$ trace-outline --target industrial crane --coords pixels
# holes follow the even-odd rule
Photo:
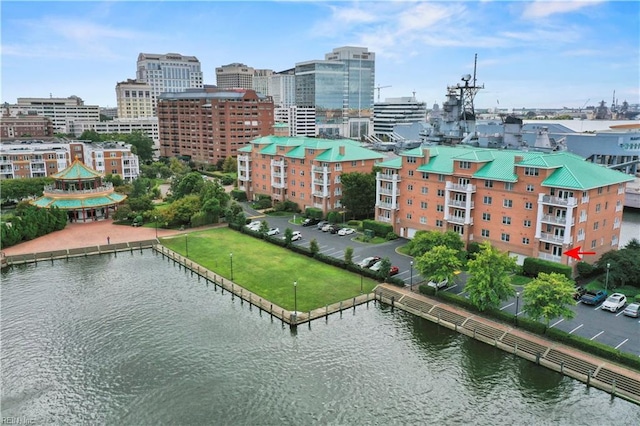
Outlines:
[[[387,88],[392,87],[391,85],[383,86],[378,85],[378,86],[374,88],[378,90],[378,101],[380,101],[380,90],[384,88]]]

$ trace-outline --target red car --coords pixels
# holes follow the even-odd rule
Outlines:
[[[399,268],[396,266],[392,266],[390,267],[389,276],[391,276],[395,275],[399,273]]]

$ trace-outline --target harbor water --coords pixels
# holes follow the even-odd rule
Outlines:
[[[186,425],[205,424],[241,425],[335,424],[340,425],[380,424],[569,425],[640,425],[640,407],[454,332],[390,307],[371,303],[292,330],[268,315],[208,283],[150,250],[146,250],[10,267],[2,273],[1,294],[2,417],[42,424]],[[305,293],[305,283],[298,283],[298,295]]]

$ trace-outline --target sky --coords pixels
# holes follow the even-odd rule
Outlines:
[[[640,2],[636,1],[402,1],[181,1],[43,1],[0,1],[1,45],[1,102],[16,103],[18,97],[81,97],[88,106],[116,107],[115,84],[135,76],[138,53],[176,53],[195,56],[201,61],[205,84],[215,84],[215,67],[239,61],[254,68],[280,71],[294,67],[296,63],[320,58],[340,46],[361,46],[376,54],[376,86],[381,86],[380,99],[414,95],[429,106],[444,102],[447,86],[457,84],[463,74],[473,74],[474,58],[477,53],[477,82],[485,86],[476,96],[475,108],[579,108],[605,101],[610,106],[614,91],[618,102],[640,103]]]

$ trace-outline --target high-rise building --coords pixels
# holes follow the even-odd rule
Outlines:
[[[375,54],[366,48],[346,46],[334,49],[331,53],[325,54],[325,60],[315,60],[297,63],[295,68],[296,84],[296,104],[300,106],[314,106],[316,110],[316,122],[319,134],[328,137],[336,137],[341,136],[353,138],[358,138],[369,134],[374,98],[375,70]]]
[[[272,96],[271,89],[271,79],[274,74],[274,71],[269,69],[255,69],[252,82],[252,89],[259,93],[264,94],[262,95]]]
[[[68,124],[69,120],[86,120],[99,121],[100,117],[100,109],[98,105],[85,105],[83,100],[76,96],[71,96],[67,98],[17,98],[17,104],[5,107],[6,112],[12,116],[34,114],[49,117],[53,125],[53,129],[55,133],[71,133]]]
[[[373,109],[374,113],[373,124],[373,133],[379,138],[386,136],[393,140],[394,126],[398,124],[417,123],[426,123],[426,103],[417,101],[414,97],[402,97],[398,98],[388,98],[383,102],[375,103]]]
[[[216,68],[216,84],[218,88],[238,88],[253,89],[253,80],[255,71],[253,68],[241,63],[231,63],[233,64],[224,65]]]
[[[317,133],[316,128],[315,111],[315,107],[306,107],[293,105],[288,107],[279,107],[274,109],[275,122],[285,124],[287,125],[288,136],[303,136],[314,137]]]
[[[153,88],[147,83],[135,80],[130,79],[116,84],[116,93],[118,109],[118,117],[124,119],[132,119],[154,117],[154,111],[152,97]]]
[[[137,62],[137,72],[136,76],[138,81],[149,84],[152,88],[151,95],[154,116],[156,113],[157,99],[160,94],[166,92],[182,92],[190,88],[199,88],[203,87],[203,76],[200,61],[194,56],[186,56],[176,53],[158,54],[140,53]]]
[[[161,155],[167,157],[181,156],[189,158],[195,162],[213,164],[230,156],[236,156],[238,150],[255,138],[271,134],[274,122],[274,111],[272,99],[251,89],[223,89],[205,86],[201,89],[192,89],[179,93],[165,93],[159,96],[158,111]]]
[[[287,108],[295,105],[296,101],[295,68],[275,73],[270,78],[270,85],[269,90],[274,102],[274,106],[283,108]]]

